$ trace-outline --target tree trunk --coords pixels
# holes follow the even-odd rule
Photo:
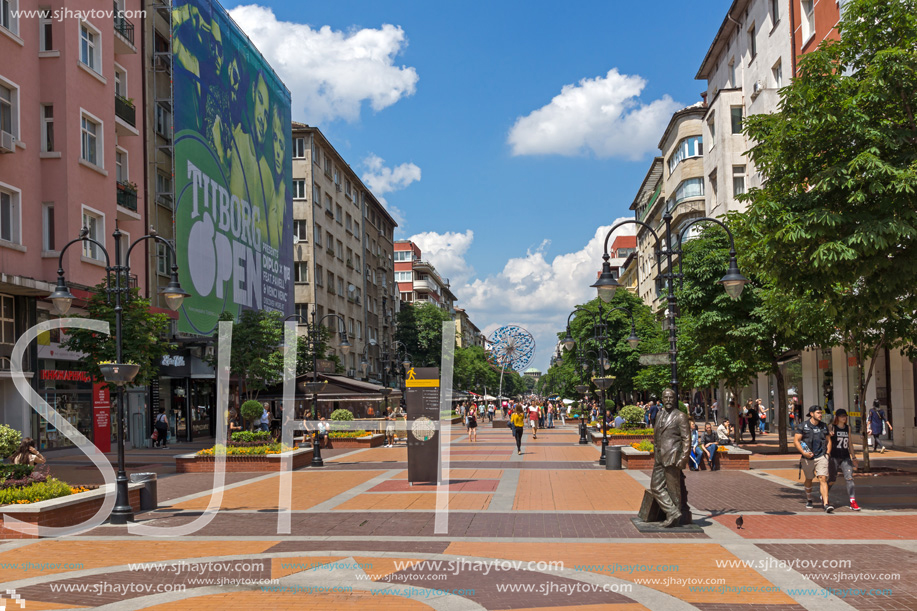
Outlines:
[[[864,372],[865,366],[862,356],[863,352],[860,345],[857,345],[856,353],[857,363],[858,386],[860,401],[860,407],[861,419],[864,424],[862,433],[863,451],[863,468],[866,473],[870,473],[870,459],[868,445],[868,435],[869,427],[868,414],[865,396],[865,392],[868,384],[872,376],[878,352],[884,343],[884,337],[876,346],[873,352],[874,355],[870,364],[868,373]]]
[[[730,389],[732,393],[732,400],[733,406],[730,410],[730,419],[734,427],[734,441],[735,445],[738,445],[739,441],[738,437],[741,431],[741,428],[739,422],[739,400],[740,402],[739,387]]]
[[[788,410],[785,380],[776,359],[772,363],[772,372],[775,377],[777,388],[777,422],[779,441],[779,449],[780,453],[788,453]]]

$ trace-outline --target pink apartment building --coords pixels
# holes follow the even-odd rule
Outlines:
[[[0,0],[0,420],[40,440],[44,448],[66,445],[26,404],[11,384],[8,361],[14,343],[25,329],[52,316],[46,297],[56,284],[59,250],[84,227],[114,255],[113,232],[117,226],[125,234],[122,246],[144,234],[142,191],[134,185],[144,185],[143,64],[141,50],[141,0],[116,0],[113,7],[128,11],[115,16],[112,3],[87,0]],[[58,348],[53,335],[41,337],[28,353],[24,369],[30,372],[33,387],[86,435],[92,439],[92,383],[78,373],[79,357]],[[105,257],[96,247],[75,245],[67,251],[62,265],[72,292],[80,299],[104,277]],[[147,249],[139,245],[132,255],[131,267],[140,287],[146,287]]]

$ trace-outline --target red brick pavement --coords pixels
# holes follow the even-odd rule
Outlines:
[[[419,492],[423,491],[436,492],[438,488],[436,484],[426,483],[420,483],[412,486],[405,480],[392,480],[381,483],[368,491],[370,492]],[[447,489],[452,492],[458,491],[467,492],[495,492],[500,481],[497,479],[487,479],[485,480],[453,480],[448,483]]]
[[[878,540],[917,540],[917,516],[909,515],[866,515],[858,514],[828,515],[816,509],[809,515],[751,515],[743,516],[743,529],[737,530],[734,516],[715,516],[714,519],[747,539],[782,539],[805,540],[819,539]]]
[[[825,561],[850,560],[850,566],[842,568],[795,568],[823,588],[847,590],[843,601],[861,611],[911,611],[917,608],[917,554],[891,545],[769,544],[758,546],[779,560],[790,561],[800,558],[820,562]],[[892,590],[891,595],[877,594],[877,590]]]

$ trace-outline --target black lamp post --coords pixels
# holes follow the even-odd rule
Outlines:
[[[318,381],[317,360],[317,351],[321,343],[321,335],[320,326],[326,318],[336,318],[339,323],[340,348],[345,355],[349,352],[351,345],[347,339],[345,321],[339,314],[327,314],[320,319],[316,321],[316,311],[314,307],[311,316],[311,323],[307,322],[300,314],[289,315],[285,320],[296,320],[307,326],[307,339],[309,343],[313,362],[312,381],[305,383],[306,388],[313,394],[312,411],[313,420],[317,420],[317,409],[318,393],[325,387],[326,381]],[[318,430],[317,426],[313,433],[313,455],[311,463],[311,467],[324,467],[323,460],[321,456]]]
[[[607,429],[607,417],[606,390],[614,383],[614,377],[605,375],[604,371],[608,369],[610,365],[604,346],[604,342],[607,338],[607,324],[603,317],[602,307],[600,302],[598,315],[584,308],[576,308],[568,317],[565,337],[562,343],[566,350],[572,350],[576,343],[570,332],[570,321],[577,312],[588,313],[593,319],[593,339],[596,344],[598,362],[600,375],[594,377],[593,382],[600,391],[602,422],[602,444],[599,465],[605,465],[608,442]],[[632,311],[626,308],[614,307],[610,309],[626,312],[630,317],[631,327],[631,333],[627,340],[630,347],[635,349],[640,340],[635,331],[635,324]],[[581,433],[581,444],[585,436],[585,429]]]
[[[671,386],[676,395],[676,399],[680,400],[677,366],[676,321],[676,300],[674,288],[675,277],[681,279],[684,274],[674,272],[673,257],[682,255],[681,245],[686,231],[693,225],[699,222],[713,222],[724,228],[729,236],[730,244],[729,267],[725,276],[719,281],[732,299],[738,299],[748,281],[738,269],[733,235],[726,225],[717,219],[706,217],[692,219],[681,228],[677,247],[672,240],[672,215],[670,210],[666,210],[663,219],[665,227],[663,247],[660,251],[660,237],[648,223],[634,219],[628,219],[615,224],[605,236],[602,269],[598,280],[591,286],[597,289],[600,298],[607,303],[611,301],[617,288],[621,286],[614,277],[609,261],[608,243],[611,236],[618,227],[631,223],[645,227],[655,237],[657,250],[657,259],[665,256],[668,268],[663,276],[666,280],[669,328],[671,375]]]
[[[171,243],[160,236],[151,228],[150,233],[135,240],[128,248],[122,263],[121,239],[123,235],[117,227],[113,234],[115,249],[115,266],[111,265],[109,254],[101,242],[89,237],[89,230],[83,226],[78,238],[67,243],[60,252],[57,284],[54,292],[48,297],[59,314],[64,315],[69,311],[74,297],[66,286],[63,257],[69,247],[78,242],[88,242],[98,247],[105,257],[108,281],[105,289],[109,302],[113,294],[115,301],[115,325],[116,363],[100,365],[106,381],[118,386],[117,437],[118,471],[116,477],[116,503],[109,518],[110,524],[123,525],[134,518],[128,495],[128,481],[125,470],[124,441],[124,385],[132,382],[139,370],[139,364],[122,363],[123,355],[122,318],[122,292],[129,299],[130,254],[136,245],[147,240],[152,240],[165,244],[175,259],[175,250]],[[177,310],[189,294],[181,288],[178,278],[178,266],[173,262],[170,283],[160,291],[170,309]],[[115,275],[115,285],[113,289],[110,281],[112,271]]]

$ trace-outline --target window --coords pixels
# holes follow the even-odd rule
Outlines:
[[[332,172],[332,162],[329,156],[326,153],[324,156],[324,171],[326,175],[330,177]]]
[[[342,224],[343,220],[343,218],[342,220],[343,214],[341,205],[335,205],[335,220],[340,224]]]
[[[308,283],[308,262],[294,262],[294,283]]]
[[[313,138],[311,142],[312,159],[315,164],[320,165],[320,151]]]
[[[304,324],[304,321],[309,321],[309,304],[297,303],[295,306],[295,312],[299,319],[297,321],[297,325]]]
[[[18,0],[0,0],[0,26],[15,34],[18,34]]]
[[[48,51],[53,50],[53,35],[51,12],[49,8],[42,8],[39,22],[40,32],[40,51]]]
[[[703,154],[702,136],[693,136],[682,139],[676,147],[668,162],[669,173],[671,174],[680,162],[687,158],[696,157],[701,157]]]
[[[14,303],[14,297],[7,295],[0,295],[0,343],[5,344],[15,344],[18,338],[16,337],[15,330]]]
[[[316,246],[321,247],[322,245],[322,229],[317,223],[314,227],[314,233],[313,231],[314,241]]]
[[[98,31],[87,23],[84,22],[80,24],[80,60],[83,64],[97,73],[101,74],[101,56],[100,43],[101,37]]]
[[[355,267],[356,269],[360,269],[361,265],[360,264],[360,257],[357,253],[357,255],[355,255],[354,260]]]
[[[41,105],[41,126],[42,152],[51,152],[55,151],[54,142],[53,105]]]
[[[170,253],[166,245],[157,242],[157,274],[165,276],[169,276],[171,267],[169,257],[170,259]]]
[[[325,210],[330,213],[332,212],[332,199],[330,195],[326,193],[324,197],[325,197]]]
[[[340,172],[338,168],[336,166],[333,170],[333,178],[335,185],[340,186],[341,182]]]
[[[718,186],[717,181],[717,171],[715,168],[709,175],[709,179],[711,198],[711,208],[716,208]]]
[[[0,131],[6,132],[13,135],[14,137],[18,137],[19,99],[19,90],[11,84],[6,84],[0,81]]]
[[[349,318],[348,323],[348,329],[350,337],[354,337],[354,332],[355,322],[353,318]],[[353,357],[353,355],[350,356]]]
[[[155,110],[155,125],[154,125],[156,133],[164,138],[171,139],[171,113],[166,107],[161,104],[157,104]]]
[[[395,282],[412,282],[412,272],[408,271],[400,271],[395,273]]]
[[[394,262],[406,262],[412,260],[412,251],[408,250],[402,250],[400,251],[395,251],[394,256]]]
[[[345,227],[347,230],[352,232],[353,222],[352,216],[349,213],[345,215]]]
[[[156,192],[158,201],[171,201],[172,197],[172,179],[170,175],[161,172],[157,172],[156,179]]]
[[[733,195],[736,196],[745,193],[745,165],[737,165],[733,167]]]
[[[737,85],[735,61],[733,58],[728,65],[729,75],[728,88],[735,88]]]
[[[780,7],[779,7],[781,0],[771,0],[770,10],[772,21],[773,26],[776,26],[780,19]]]
[[[349,266],[353,266],[353,252],[351,248],[347,247],[346,250],[346,261]]]
[[[742,106],[732,106],[730,110],[731,112],[731,134],[742,134],[743,109]]]
[[[81,118],[81,158],[90,163],[97,166],[102,167],[102,162],[101,147],[99,145],[101,134],[101,125],[84,114]]]
[[[20,201],[21,195],[19,191],[0,185],[0,240],[17,244],[20,243]]]
[[[695,197],[702,197],[704,194],[704,178],[692,178],[681,182],[676,189],[674,199],[676,204],[685,199]]]
[[[357,320],[356,325],[356,335],[357,339],[362,339],[363,335],[362,334],[362,322]]]
[[[308,221],[304,220],[293,220],[293,227],[294,235],[295,239],[301,242],[304,242],[308,240]]]
[[[42,206],[42,250],[48,252],[55,251],[55,238],[54,215],[54,207],[53,203],[44,203]]]
[[[778,89],[783,87],[782,66],[782,61],[779,59],[772,69],[772,74],[775,86]]]
[[[337,277],[337,295],[341,296],[345,296],[344,288],[343,279],[342,277]]]
[[[293,158],[305,158],[305,143],[304,138],[294,138],[293,141]]]
[[[710,117],[707,122],[707,125],[710,133],[711,141],[711,148],[715,142],[716,133],[715,124],[715,114],[711,113]]]
[[[327,271],[327,288],[330,293],[334,295],[334,284],[335,276],[331,271]]]
[[[333,237],[331,233],[326,231],[325,233],[326,243],[326,244],[328,251],[333,253],[334,241]]]
[[[323,268],[317,264],[315,272],[315,281],[316,285],[320,287],[324,285],[322,283],[323,281]]]
[[[352,189],[351,182],[349,179],[345,179],[344,191],[346,196],[352,199]]]
[[[336,243],[336,247],[335,251],[336,251],[337,258],[343,260],[343,245],[341,241],[337,239]]]
[[[82,213],[83,227],[88,230],[88,237],[101,242],[104,238],[104,215],[88,209],[84,208]],[[104,256],[101,250],[95,244],[83,241],[83,255],[88,258],[96,260],[103,260]]]
[[[803,42],[807,41],[812,36],[815,34],[814,10],[814,0],[801,0],[801,29]]]
[[[292,182],[292,191],[294,199],[305,199],[305,180],[301,179],[294,179]]]
[[[122,149],[116,149],[115,155],[116,175],[116,181],[120,183],[124,183],[128,182],[128,173],[127,152]]]
[[[127,91],[127,75],[125,70],[116,64],[115,63],[114,72],[115,95],[124,98],[128,98]]]
[[[749,62],[753,61],[757,55],[756,38],[756,26],[754,22],[748,30],[748,45],[750,56]]]
[[[359,222],[358,223],[355,219],[354,224],[354,233],[355,235],[359,235],[360,231],[360,227]]]

